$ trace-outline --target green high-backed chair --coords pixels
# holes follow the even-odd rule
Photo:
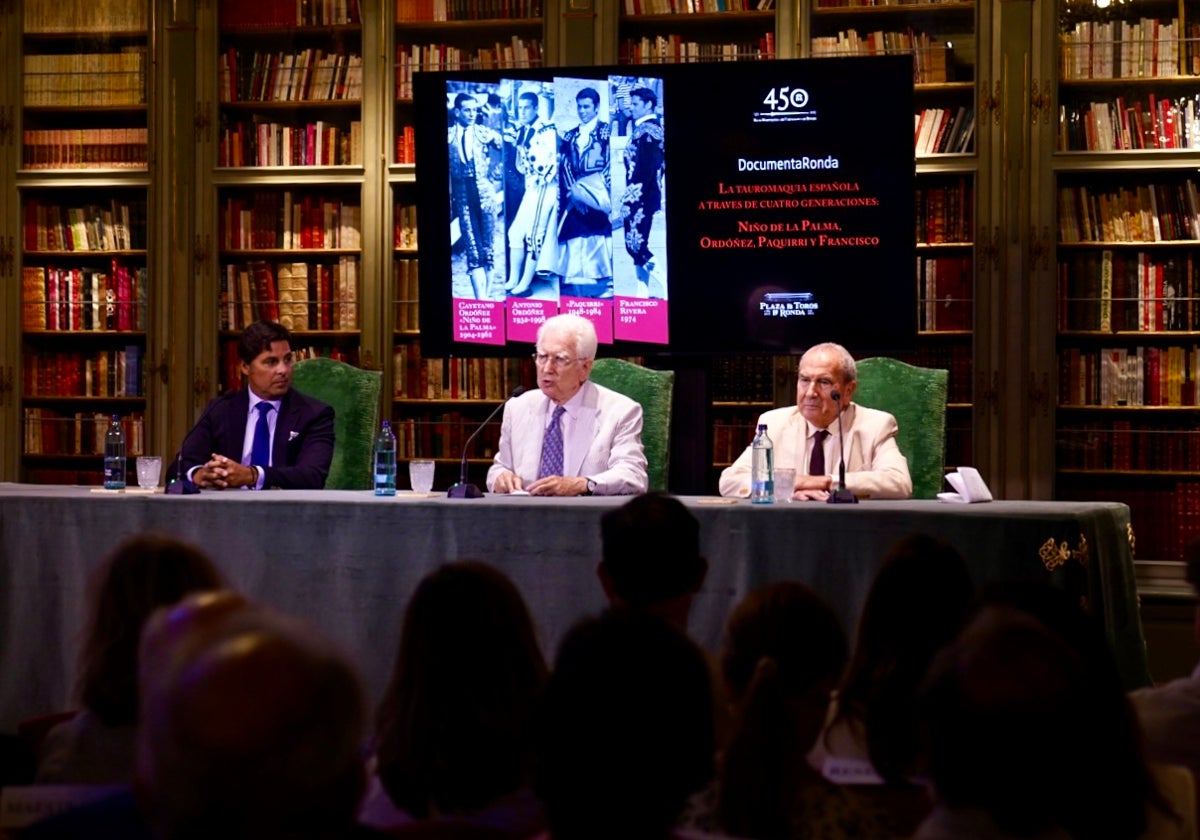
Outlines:
[[[638,402],[643,408],[642,442],[647,461],[648,490],[665,492],[667,488],[669,469],[671,417],[674,371],[653,370],[621,359],[603,358],[595,360],[590,377],[592,381],[625,395]]]
[[[315,357],[299,361],[294,365],[293,385],[297,390],[331,405],[335,412],[335,446],[329,474],[325,485],[325,489],[370,489],[373,485],[373,454],[374,438],[379,428],[379,408],[383,374],[379,371],[364,370],[331,358]]]
[[[890,412],[896,417],[899,428],[897,443],[902,454],[906,457],[913,484],[913,499],[933,499],[943,486],[944,473],[946,406],[948,382],[948,370],[918,367],[887,357],[861,359],[857,363],[857,387],[853,396],[854,403]]]

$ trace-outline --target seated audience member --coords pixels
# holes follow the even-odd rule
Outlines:
[[[537,717],[535,788],[546,806],[552,840],[611,840],[615,838],[662,840],[676,836],[673,827],[689,796],[708,782],[713,770],[712,713],[708,671],[699,649],[677,630],[653,615],[620,609],[583,622],[572,629],[562,643]]]
[[[796,469],[795,499],[826,501],[844,449],[847,488],[859,496],[880,499],[907,499],[913,492],[907,462],[896,443],[897,421],[891,414],[851,402],[857,384],[855,359],[841,345],[827,343],[813,346],[800,357],[796,406],[770,410],[759,417],[758,424],[766,424],[774,447],[774,466]],[[719,489],[722,496],[749,496],[752,449],[748,446],[733,464],[721,472]],[[842,414],[839,432],[838,413]]]
[[[1200,664],[1192,674],[1157,687],[1140,689],[1131,693],[1130,698],[1139,717],[1146,740],[1147,753],[1153,760],[1186,766],[1194,773],[1200,772]],[[1200,596],[1200,539],[1187,544],[1184,555],[1186,577],[1196,593]],[[1196,639],[1200,644],[1200,604],[1196,611],[1195,631]]]
[[[180,457],[169,466],[167,478],[172,479],[180,459],[185,475],[202,489],[250,488],[323,489],[331,465],[335,439],[333,407],[292,389],[293,363],[290,331],[276,322],[258,321],[245,328],[237,346],[246,387],[221,394],[208,404],[196,425],[185,436]]]
[[[508,831],[512,837],[530,836],[545,826],[541,809],[530,789],[532,711],[546,680],[546,668],[527,607],[515,585],[500,571],[481,562],[449,562],[424,578],[417,587],[406,611],[391,682],[377,712],[376,774],[359,817],[365,824],[388,828],[430,818],[449,818]]]
[[[1068,827],[1076,837],[1133,838],[1156,840],[1195,838],[1197,830],[1194,785],[1191,773],[1182,767],[1146,762],[1144,741],[1136,715],[1124,691],[1114,655],[1099,621],[1084,611],[1076,598],[1044,581],[1006,581],[986,585],[980,597],[985,607],[1015,609],[1034,619],[1070,647],[1082,663],[1087,703],[1074,711],[1075,717],[1082,720],[1087,736],[1077,755],[1077,776],[1070,785],[1060,785],[1059,797],[1070,806]]]
[[[194,546],[165,535],[147,534],[126,539],[106,558],[91,579],[89,626],[80,654],[76,694],[82,710],[72,718],[51,728],[38,744],[37,784],[127,784],[133,780],[135,729],[138,717],[137,679],[139,638],[144,622],[157,607],[175,603],[189,593],[224,588],[223,578],[205,554]]]
[[[624,495],[645,492],[647,484],[646,460],[641,439],[642,408],[636,401],[588,380],[596,354],[597,338],[593,323],[577,314],[562,314],[546,319],[538,329],[535,360],[538,389],[510,400],[504,408],[499,447],[487,477],[488,490],[497,493],[527,492],[532,495],[576,496],[581,495]]]
[[[918,761],[917,691],[935,653],[955,638],[972,608],[975,589],[962,556],[951,546],[926,534],[904,537],[890,548],[866,596],[849,665],[837,686],[824,730],[808,757],[810,765],[832,782],[854,786],[854,792],[871,800],[886,815],[899,834],[910,834],[930,805],[919,779],[923,771]]]
[[[778,582],[753,591],[735,608],[728,621],[722,659],[727,691],[735,705],[735,730],[719,772],[716,824],[730,836],[752,838],[817,838],[889,837],[889,828],[871,808],[823,778],[805,760],[823,725],[830,695],[846,662],[846,640],[838,619],[824,599],[800,582]]]

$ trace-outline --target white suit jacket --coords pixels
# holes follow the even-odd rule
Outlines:
[[[845,437],[846,486],[858,496],[876,499],[906,499],[912,495],[912,484],[906,460],[896,444],[897,422],[892,414],[850,403],[841,416]],[[778,468],[795,468],[797,476],[807,474],[806,448],[810,425],[795,405],[764,412],[757,422],[766,425],[774,447],[774,465]],[[722,496],[749,496],[751,450],[748,445],[735,462],[722,472],[718,484]],[[836,421],[827,428],[830,433],[826,446],[828,473],[837,475],[839,459],[838,425]]]
[[[568,403],[563,422],[564,451],[563,476],[586,476],[596,483],[596,495],[618,495],[644,493],[648,487],[647,464],[641,440],[642,408],[635,400],[586,380],[577,397]],[[487,477],[487,487],[491,492],[498,474],[506,470],[514,472],[526,486],[537,479],[545,427],[550,419],[549,407],[552,402],[539,390],[532,390],[506,403],[504,410],[499,448]]]

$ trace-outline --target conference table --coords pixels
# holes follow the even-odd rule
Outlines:
[[[376,497],[369,491],[226,491],[189,496],[104,492],[89,488],[0,483],[0,731],[10,731],[19,719],[70,707],[76,652],[86,622],[88,578],[107,553],[128,536],[147,531],[165,532],[201,546],[215,559],[232,586],[283,611],[302,616],[339,643],[356,660],[373,703],[382,695],[393,662],[405,603],[423,575],[451,559],[479,559],[510,575],[527,601],[548,657],[573,622],[606,606],[595,571],[600,555],[599,518],[627,499],[591,497],[561,499],[488,495],[480,499],[447,499],[443,494]],[[688,631],[701,646],[717,651],[729,609],[750,591],[773,580],[796,579],[811,585],[830,601],[852,637],[865,594],[888,546],[907,533],[926,532],[951,543],[964,555],[976,584],[998,579],[1045,579],[1070,591],[1101,619],[1127,687],[1149,684],[1133,571],[1129,508],[1119,503],[1001,501],[972,505],[919,501],[864,501],[856,506],[799,502],[763,506],[712,497],[680,497],[700,522],[702,549],[709,562],[709,573],[693,605]]]

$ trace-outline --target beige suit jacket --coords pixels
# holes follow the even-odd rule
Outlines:
[[[906,499],[912,495],[912,484],[906,461],[896,443],[897,423],[892,414],[850,403],[841,416],[845,437],[846,486],[860,498],[885,499]],[[778,468],[794,468],[799,476],[807,473],[806,444],[811,427],[795,405],[764,412],[757,424],[766,424],[774,446],[774,465]],[[735,462],[722,472],[718,484],[722,496],[749,496],[750,485],[751,450],[748,445]],[[826,464],[830,474],[837,475],[839,459],[838,425],[836,420],[829,428]]]

